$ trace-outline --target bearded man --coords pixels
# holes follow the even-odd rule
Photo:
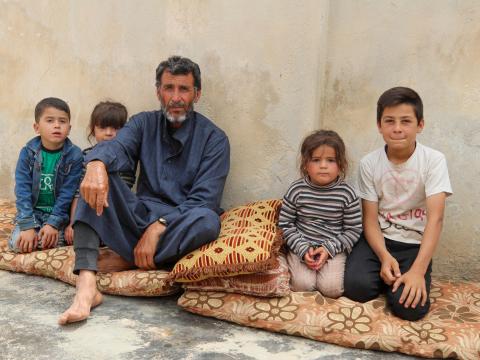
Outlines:
[[[193,106],[201,96],[201,79],[199,66],[188,58],[173,56],[159,64],[156,70],[156,91],[162,110],[138,113],[131,118],[114,139],[97,144],[85,158],[86,172],[80,187],[81,196],[75,213],[74,234],[75,264],[74,273],[78,274],[76,295],[70,308],[61,315],[58,323],[63,324],[84,320],[89,316],[91,308],[102,303],[102,296],[96,286],[96,274],[98,267],[99,246],[101,241],[128,263],[134,264],[139,268],[149,270],[173,264],[184,255],[217,238],[220,230],[220,202],[229,168],[229,142],[225,133],[204,116],[194,111]],[[135,171],[139,162],[140,166],[136,193],[132,192],[119,176],[119,172]]]

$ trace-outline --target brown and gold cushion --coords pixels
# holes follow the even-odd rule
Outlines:
[[[170,278],[178,282],[194,282],[213,277],[222,277],[261,272],[267,271],[278,266],[276,258],[283,239],[276,225],[281,204],[281,200],[265,200],[251,203],[231,209],[223,214],[221,218],[221,231],[218,239],[188,254],[178,261],[170,274]]]
[[[219,291],[244,294],[265,297],[282,297],[290,294],[290,275],[287,264],[286,258],[284,253],[280,252],[278,256],[278,267],[264,272],[259,273],[225,277],[218,277],[205,279],[197,282],[184,283],[183,288],[189,290],[212,291]]]
[[[433,281],[430,295],[432,304],[430,311],[424,319],[414,322],[402,320],[392,315],[386,306],[386,298],[382,297],[363,304],[354,302],[344,297],[335,300],[324,297],[319,292],[293,292],[282,298],[265,298],[221,292],[186,291],[177,302],[180,306],[193,313],[225,320],[252,327],[299,336],[349,347],[402,353],[431,358],[443,358],[480,359],[480,283],[454,283]]]
[[[7,240],[13,228],[13,221],[15,210],[13,203],[6,201],[0,200],[0,269],[54,278],[75,286],[77,276],[72,273],[75,255],[72,246],[62,247],[25,254],[16,254],[8,250]],[[155,271],[131,270],[122,272],[97,273],[97,286],[101,292],[109,294],[129,296],[165,296],[173,294],[179,291],[180,287],[172,283],[167,279],[168,271],[159,270]]]

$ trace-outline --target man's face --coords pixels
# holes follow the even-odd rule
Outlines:
[[[187,113],[193,109],[193,104],[198,101],[200,95],[200,91],[194,87],[194,78],[192,73],[185,75],[172,75],[169,71],[164,71],[160,80],[160,84],[157,89],[157,96],[161,103],[162,110],[170,122],[178,124],[182,123],[186,119]]]
[[[47,107],[43,112],[39,119],[39,121],[34,123],[34,131],[41,136],[42,145],[49,150],[56,150],[62,147],[71,129],[70,121],[67,113],[53,107]]]

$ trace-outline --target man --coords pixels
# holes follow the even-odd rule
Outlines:
[[[179,258],[204,244],[216,239],[220,230],[220,202],[229,167],[229,144],[227,136],[208,119],[193,110],[193,104],[199,100],[201,93],[201,79],[199,65],[186,58],[172,56],[168,60],[161,62],[156,71],[156,82],[157,96],[161,104],[161,111],[142,112],[132,117],[125,127],[121,129],[115,139],[98,144],[86,157],[86,173],[80,187],[81,198],[77,208],[74,229],[74,246],[76,255],[74,272],[78,274],[76,295],[72,305],[59,319],[60,325],[88,318],[91,308],[101,303],[103,297],[96,287],[96,277],[99,242],[103,242],[127,261],[148,270],[175,263]],[[117,173],[135,169],[139,161],[140,167],[136,194],[132,193]]]

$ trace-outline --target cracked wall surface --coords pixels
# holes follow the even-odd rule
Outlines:
[[[480,208],[476,185],[480,170],[476,154],[480,146],[480,72],[476,65],[480,56],[480,5],[476,0],[452,1],[443,0],[401,1],[306,0],[301,2],[265,0],[256,2],[211,0],[151,1],[44,1],[27,2],[3,0],[0,4],[0,139],[4,149],[0,163],[0,197],[13,199],[14,169],[19,150],[33,134],[33,107],[43,97],[56,96],[67,100],[72,110],[72,140],[81,147],[87,147],[86,128],[92,107],[101,100],[112,99],[126,104],[130,114],[158,108],[154,85],[154,70],[160,61],[173,54],[188,56],[200,64],[203,80],[203,95],[197,108],[227,132],[232,146],[232,167],[224,194],[223,207],[227,208],[257,199],[281,197],[291,182],[297,178],[298,149],[302,138],[313,129],[325,127],[338,131],[346,142],[354,169],[363,155],[381,145],[383,141],[375,129],[375,106],[378,96],[389,87],[403,85],[417,89],[424,100],[426,127],[419,140],[445,153],[455,194],[448,201],[444,231],[434,262],[436,273],[478,280],[480,276],[480,226],[476,218]],[[348,179],[354,182],[355,170]]]

